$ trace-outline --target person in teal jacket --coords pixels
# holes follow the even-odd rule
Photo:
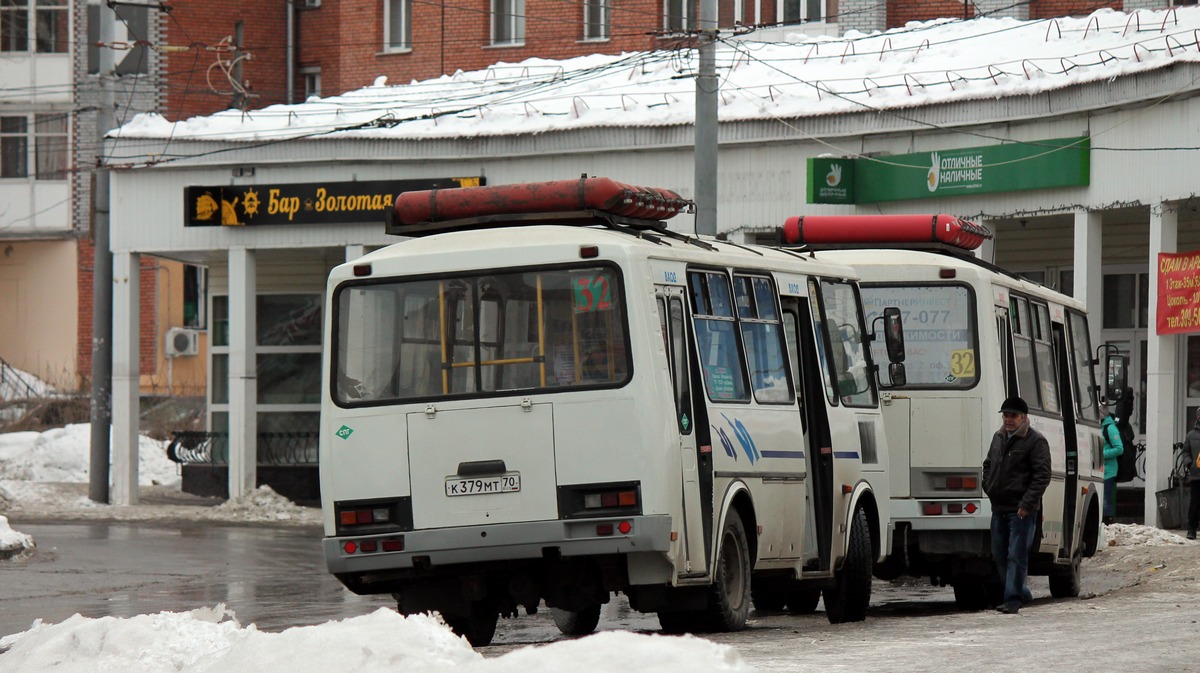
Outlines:
[[[1119,428],[1114,417],[1106,413],[1101,424],[1101,431],[1104,443],[1104,498],[1103,519],[1106,524],[1112,523],[1115,515],[1116,499],[1116,479],[1118,471],[1118,459],[1122,454],[1124,450]]]

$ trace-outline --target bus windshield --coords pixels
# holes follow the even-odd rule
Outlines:
[[[862,284],[861,289],[868,324],[873,330],[882,328],[882,321],[876,324],[875,319],[881,316],[884,308],[894,306],[901,309],[906,347],[905,353],[906,388],[967,389],[978,382],[976,323],[974,317],[974,297],[970,287],[956,284],[921,285],[882,285]],[[883,334],[879,332],[871,343],[872,355],[876,362],[887,362]]]
[[[336,291],[333,375],[334,399],[342,406],[437,397],[484,395],[516,390],[623,384],[630,370],[620,277],[615,267],[597,266],[566,269],[534,270],[343,285]]]

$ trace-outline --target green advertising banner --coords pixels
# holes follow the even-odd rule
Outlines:
[[[924,198],[930,198],[1088,185],[1090,181],[1090,137],[1084,136],[990,146],[875,157],[870,159],[814,158],[808,160],[808,203],[857,204]]]

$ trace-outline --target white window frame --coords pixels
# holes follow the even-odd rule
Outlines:
[[[305,100],[311,97],[315,97],[319,98],[321,95],[321,68],[313,66],[311,67],[303,67],[299,70],[304,82],[304,96]]]
[[[583,0],[583,41],[608,41],[611,37],[610,6],[610,0]]]
[[[383,52],[412,52],[412,0],[385,0],[383,21],[384,31]],[[396,39],[395,33],[400,33],[400,40]]]
[[[69,55],[71,48],[71,2],[67,0],[21,0],[21,5],[0,7],[0,15],[23,15],[25,26],[24,49],[14,49],[1,52],[9,54],[30,53]],[[61,29],[67,34],[61,41],[63,46],[61,50],[52,49],[45,51],[38,48],[40,18],[44,16],[54,17],[58,12],[65,21]],[[9,21],[19,21],[19,18],[14,18]],[[58,21],[54,21],[56,26],[60,25]],[[53,1],[57,4],[48,4]]]
[[[663,0],[663,30],[669,32],[682,32],[696,27],[696,18],[692,12],[692,6],[693,0]]]
[[[70,171],[71,166],[69,113],[62,111],[43,111],[45,112],[4,114],[5,118],[23,118],[25,122],[25,130],[19,133],[2,133],[5,139],[24,139],[24,165],[20,175],[3,176],[3,180],[36,180],[40,182],[65,181]],[[57,154],[57,160],[61,167],[61,175],[46,178],[41,175],[46,158],[50,152]],[[62,132],[48,133],[42,123],[51,119],[64,120]]]
[[[776,11],[777,20],[782,23],[788,23],[818,21],[824,22],[828,14],[828,0],[792,0],[797,6],[799,16],[792,17],[786,16],[787,6],[790,4],[788,0],[777,0]],[[820,4],[820,15],[814,18],[811,9],[810,4]]]
[[[515,46],[523,46],[525,41],[525,0],[491,0],[490,31],[492,46],[510,47]],[[506,34],[502,38],[500,30],[502,27],[506,28]]]

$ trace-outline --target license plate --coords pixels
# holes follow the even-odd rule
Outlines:
[[[504,475],[473,478],[447,478],[445,482],[445,492],[447,496],[461,496],[517,492],[521,491],[520,476],[518,472]]]

